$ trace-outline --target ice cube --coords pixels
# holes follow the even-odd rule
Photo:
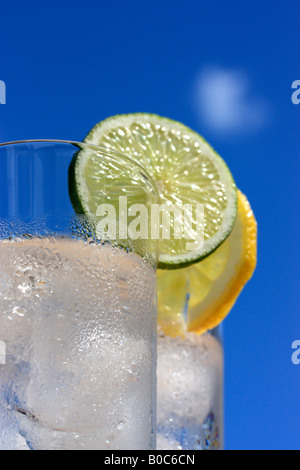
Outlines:
[[[184,338],[173,338],[161,335],[158,339],[158,361],[157,366],[158,396],[157,415],[158,425],[170,424],[170,420],[195,422],[202,423],[214,405],[217,391],[222,381],[222,353],[220,344],[211,334],[205,334],[201,336],[190,333]]]

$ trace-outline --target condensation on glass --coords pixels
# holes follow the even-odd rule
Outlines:
[[[0,450],[154,449],[155,443],[155,393],[156,320],[155,299],[155,251],[152,245],[142,247],[140,256],[127,243],[126,250],[112,241],[103,240],[94,234],[92,221],[75,213],[69,198],[69,170],[72,159],[81,151],[97,153],[97,158],[101,158],[101,171],[108,175],[107,184],[115,192],[119,188],[113,184],[116,176],[134,179],[136,187],[145,195],[144,201],[153,202],[154,195],[148,181],[131,160],[106,150],[68,142],[35,142],[0,145],[0,422]],[[98,201],[107,202],[105,190],[101,190]]]

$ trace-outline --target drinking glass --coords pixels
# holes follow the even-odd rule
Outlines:
[[[222,450],[224,445],[223,428],[223,357],[222,336],[219,328],[200,335],[193,333],[186,333],[182,336],[175,337],[167,336],[161,332],[158,336],[157,365],[157,450]]]
[[[156,191],[148,176],[139,165],[129,158],[105,148],[75,142],[38,140],[0,144],[0,450],[154,449],[155,443],[155,410],[156,310],[155,291],[156,245],[155,241],[138,238],[132,229],[125,238],[120,216],[129,218],[116,202],[122,196],[128,204],[139,201],[147,208],[157,201]],[[74,177],[75,163],[86,157],[96,169],[87,180],[83,172]],[[108,231],[104,216],[112,205],[116,216],[114,230]],[[80,210],[80,206],[94,207],[96,213]]]

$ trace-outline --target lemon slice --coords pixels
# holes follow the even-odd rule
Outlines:
[[[232,230],[236,216],[237,195],[235,183],[227,166],[223,160],[201,136],[181,123],[152,114],[140,113],[112,116],[97,124],[86,137],[83,142],[96,145],[129,157],[140,165],[150,177],[156,187],[159,198],[158,203],[162,216],[172,207],[174,211],[169,213],[171,229],[167,238],[160,233],[159,237],[159,268],[175,269],[190,265],[206,257],[218,247],[225,240]],[[120,171],[114,181],[112,178],[109,185],[105,184],[105,172],[101,171],[101,157],[81,150],[72,164],[70,175],[72,189],[70,193],[75,210],[79,207],[86,215],[95,215],[98,200],[90,194],[97,194],[92,188],[102,188],[101,197],[105,197],[106,187],[109,192],[109,201],[114,204],[118,216],[118,195],[122,187],[122,194],[131,196],[130,203],[134,204],[140,202],[141,197],[128,177],[124,179]],[[179,214],[184,214],[184,227],[179,237],[174,227],[179,218]],[[203,207],[202,215],[196,215],[197,207]]]
[[[249,203],[246,197],[238,190],[238,215],[233,230],[225,242],[213,253],[202,261],[187,268],[176,271],[158,271],[158,323],[163,332],[171,336],[183,335],[187,330],[200,334],[219,325],[230,311],[247,281],[251,278],[256,265],[257,249],[256,245],[257,235],[257,224]]]

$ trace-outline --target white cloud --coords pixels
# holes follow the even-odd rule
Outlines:
[[[270,116],[270,108],[269,104],[265,99],[255,95],[252,89],[250,80],[246,72],[236,69],[226,69],[218,67],[206,67],[200,73],[197,79],[196,88],[196,105],[200,114],[201,118],[209,128],[216,132],[221,133],[229,132],[232,133],[249,133],[263,128],[267,123]]]

